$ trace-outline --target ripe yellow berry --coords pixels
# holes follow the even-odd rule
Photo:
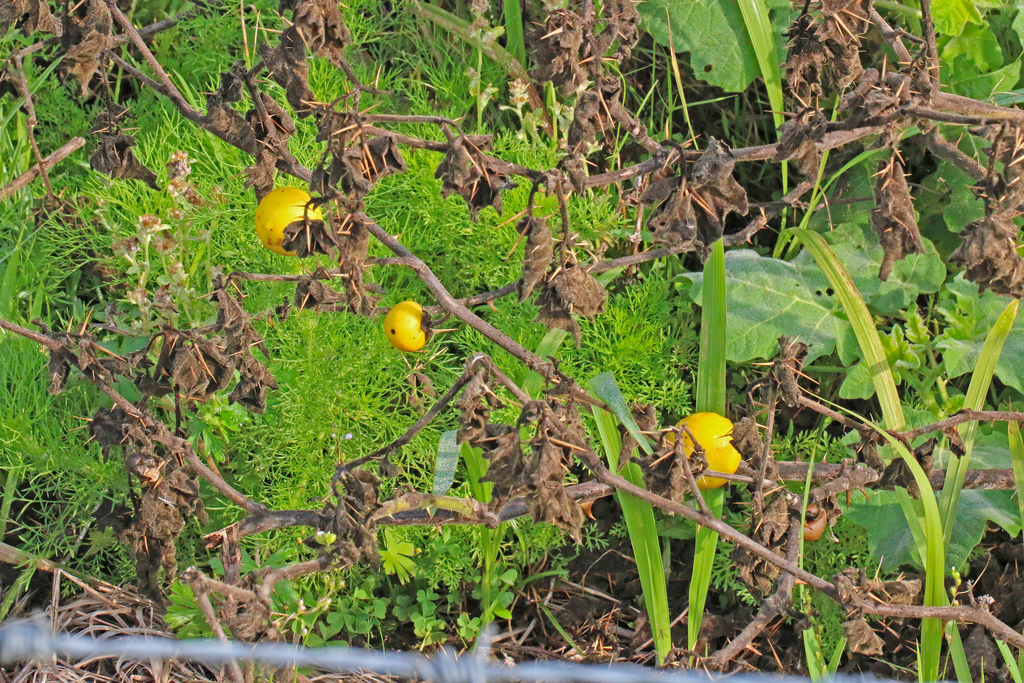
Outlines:
[[[422,325],[423,317],[423,311],[421,305],[414,301],[404,301],[391,308],[384,321],[384,333],[390,343],[396,348],[402,351],[412,352],[418,350],[424,346],[427,340],[427,335]]]
[[[735,473],[742,458],[739,452],[732,446],[731,439],[733,425],[731,421],[715,413],[706,412],[693,414],[679,421],[676,426],[687,426],[704,452],[709,469],[728,474]],[[719,487],[725,484],[726,480],[716,477],[702,476],[697,479],[698,488],[705,490]],[[683,440],[686,458],[689,458],[695,450],[690,436],[684,431]],[[671,433],[665,438],[670,444],[675,442],[675,435]]]
[[[322,220],[322,214],[319,208],[310,207],[307,214],[306,207],[311,198],[304,190],[293,187],[279,187],[268,194],[260,201],[255,214],[255,231],[265,247],[278,254],[285,255],[295,255],[295,252],[286,251],[282,246],[285,228],[291,223],[304,220],[306,214],[310,220]]]

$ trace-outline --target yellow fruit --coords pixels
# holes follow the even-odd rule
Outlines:
[[[731,439],[733,424],[726,418],[715,413],[705,412],[692,414],[677,423],[677,427],[686,426],[703,449],[709,469],[728,474],[735,473],[741,460],[741,454],[732,446]],[[726,480],[716,477],[702,476],[697,479],[698,488],[705,490],[716,488],[725,484]],[[688,434],[683,432],[685,454],[688,459],[694,451],[693,443]],[[670,444],[675,442],[675,435],[671,433],[665,438]]]
[[[396,348],[402,351],[412,352],[418,350],[424,346],[427,340],[426,334],[422,326],[423,312],[421,305],[414,301],[404,301],[391,308],[384,321],[384,332],[389,342]]]
[[[304,219],[306,205],[311,199],[310,195],[301,189],[293,187],[279,187],[268,194],[260,201],[255,214],[255,227],[257,235],[265,247],[278,254],[285,255],[294,255],[294,252],[286,251],[282,246],[285,228],[290,224]],[[319,208],[310,207],[308,214],[309,220],[322,220],[322,214]]]

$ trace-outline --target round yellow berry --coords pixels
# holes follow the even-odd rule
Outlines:
[[[412,352],[417,351],[423,347],[428,339],[422,325],[423,317],[423,310],[420,304],[414,301],[404,301],[391,308],[384,321],[384,333],[390,343],[396,348],[402,351]]]
[[[295,255],[295,252],[285,250],[282,246],[285,228],[291,223],[304,220],[307,215],[310,220],[322,220],[322,214],[319,208],[310,207],[307,212],[306,207],[311,198],[309,194],[301,189],[287,186],[277,188],[269,193],[260,201],[255,214],[255,230],[263,245],[275,253],[282,255]]]
[[[677,427],[686,426],[704,451],[709,469],[728,474],[735,473],[742,458],[739,452],[732,446],[731,439],[733,425],[731,421],[717,413],[704,412],[693,414],[679,421]],[[716,488],[725,484],[727,480],[715,477],[702,476],[697,479],[698,488],[705,490]],[[683,431],[683,440],[686,458],[689,458],[695,450],[690,435]],[[670,443],[675,443],[675,434],[669,433],[665,439]]]

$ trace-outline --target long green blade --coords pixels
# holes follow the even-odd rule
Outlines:
[[[655,517],[651,504],[630,494],[617,492],[616,497],[621,507],[633,550],[653,636],[655,649],[659,663],[663,663],[672,646],[667,590]],[[611,414],[597,407],[592,409],[609,468],[617,472],[621,442],[617,428],[619,421]],[[623,477],[635,485],[644,487],[642,471],[635,463],[630,463],[620,471]]]
[[[1022,528],[1024,528],[1024,441],[1022,438],[1020,428],[1017,423],[1008,422],[1009,449],[1011,457],[1011,463],[1015,481],[1016,489],[1016,495],[1022,523]]]
[[[942,525],[938,504],[927,475],[913,454],[900,442],[886,432],[875,426],[909,468],[920,491],[920,499],[925,517],[923,526],[926,546],[924,561],[926,570],[924,604],[928,606],[942,606],[947,604],[944,582],[945,549],[940,540],[942,536]],[[938,679],[943,631],[942,620],[934,618],[922,619],[919,655],[919,680],[934,681]],[[909,523],[911,515],[916,516],[916,512],[912,511],[907,514]]]
[[[526,66],[525,57],[526,56],[522,12],[519,0],[504,0],[503,5],[504,11],[505,31],[507,39],[507,51],[525,67]]]
[[[990,331],[980,353],[966,394],[964,408],[974,410],[982,410],[997,362],[1017,316],[1019,301],[1014,298],[1005,308]],[[977,422],[968,422],[957,428],[966,449],[952,473],[948,472],[941,495],[941,506],[944,548],[948,548],[954,520],[970,459],[977,428]]]
[[[697,382],[696,412],[711,412],[724,415],[726,406],[725,387],[726,305],[724,251],[723,241],[719,240],[713,245],[712,252],[705,266]],[[705,527],[697,527],[694,562],[689,591],[688,632],[688,647],[693,650],[699,636],[717,548],[718,533]],[[713,515],[720,518],[725,500],[725,487],[704,491],[704,497]]]
[[[894,378],[875,325],[864,301],[845,268],[820,234],[806,229],[794,229],[793,233],[812,254],[836,293],[852,326],[867,366],[872,370],[872,378],[882,411],[885,428],[892,430],[901,430],[906,425]]]

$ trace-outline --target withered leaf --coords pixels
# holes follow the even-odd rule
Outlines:
[[[115,178],[140,180],[153,189],[160,189],[156,181],[157,175],[137,159],[131,148],[137,144],[132,136],[116,133],[100,134],[100,144],[90,159],[90,167],[97,172],[106,173]]]
[[[338,2],[331,0],[302,0],[294,5],[292,24],[282,37],[282,42],[293,41],[306,47],[315,55],[327,59],[337,66],[343,58],[343,50],[351,41],[351,35],[343,20]],[[293,31],[295,35],[289,35]]]
[[[573,12],[566,10],[557,10],[550,13],[545,23],[527,34],[527,42],[530,48],[533,63],[537,65],[530,75],[539,82],[550,82],[559,89],[563,96],[569,96],[576,92],[589,78],[580,62],[585,58],[581,53],[585,39],[582,19]]]
[[[140,475],[144,482],[157,482],[155,486],[151,486],[139,503],[130,526],[122,534],[122,538],[131,545],[140,588],[152,595],[162,595],[160,569],[168,583],[174,580],[177,570],[175,542],[182,532],[188,519],[195,515],[204,524],[208,522],[199,493],[198,482],[180,468],[164,474],[161,478],[152,479],[156,464],[150,457],[130,458],[129,469]]]
[[[131,424],[123,410],[117,407],[110,409],[100,406],[89,420],[89,435],[105,450],[112,446],[119,446],[124,444]]]
[[[884,281],[888,279],[895,261],[904,259],[910,253],[924,253],[924,246],[917,224],[913,203],[902,165],[894,152],[887,161],[880,162],[874,192],[875,205],[871,215],[872,226],[879,239],[884,251],[883,259],[880,267],[879,278]]]
[[[154,371],[154,379],[164,383],[172,383],[189,400],[203,400],[214,392],[225,388],[232,378],[235,365],[231,358],[226,354],[226,341],[220,337],[205,339],[192,333],[170,329],[165,334],[164,343]]]
[[[795,117],[786,121],[778,129],[779,140],[773,160],[777,162],[792,159],[796,162],[798,168],[805,177],[812,178],[816,177],[821,159],[821,155],[816,144],[824,139],[827,127],[827,120],[818,109],[806,108]]]
[[[323,219],[308,219],[294,222],[285,227],[282,243],[282,248],[290,252],[294,252],[300,259],[315,254],[333,255],[337,249],[338,241],[333,231]]]
[[[237,367],[241,377],[229,396],[229,403],[239,403],[252,412],[259,414],[263,414],[266,408],[266,398],[268,389],[278,389],[275,379],[271,372],[251,355],[244,355]]]
[[[691,244],[706,258],[712,244],[723,236],[725,217],[732,211],[745,216],[749,208],[746,192],[732,176],[735,160],[727,146],[712,137],[705,152],[684,176],[669,177],[655,183],[642,199],[645,204],[660,203],[651,216],[649,224],[657,240],[673,247]]]
[[[281,44],[275,49],[266,44],[261,44],[257,50],[271,78],[285,90],[286,98],[296,115],[300,118],[309,117],[313,112],[312,103],[316,102],[308,84],[308,65],[304,46],[286,43],[284,33]]]
[[[522,449],[518,427],[500,424],[487,424],[483,430],[483,437],[475,444],[483,450],[482,456],[489,462],[487,471],[481,482],[492,482],[492,507],[498,509],[514,495],[524,487],[527,464]]]
[[[596,315],[603,311],[607,294],[601,284],[581,266],[567,264],[551,277],[538,297],[536,303],[540,308],[538,319],[550,328],[559,328],[571,332],[578,346],[582,338],[582,331],[579,325],[573,318],[573,314],[584,316],[591,319]]]
[[[484,365],[478,365],[472,372],[472,376],[463,389],[460,397],[456,404],[461,413],[459,420],[461,426],[457,434],[457,443],[461,444],[467,442],[475,446],[481,446],[480,441],[486,437],[485,428],[489,422],[491,410],[501,407],[502,403],[488,385],[489,373]]]
[[[501,191],[516,188],[515,184],[508,181],[506,176],[494,168],[495,162],[483,153],[492,149],[492,135],[469,135],[456,137],[451,141],[448,152],[436,170],[435,177],[442,180],[442,195],[445,199],[453,193],[462,196],[469,206],[471,215],[475,220],[480,210],[491,205],[500,216],[502,212]]]
[[[250,133],[253,139],[255,163],[244,170],[247,176],[246,186],[253,186],[258,202],[273,189],[274,179],[278,161],[292,162],[294,158],[288,148],[288,141],[297,129],[289,114],[272,98],[260,92],[259,96],[269,120],[269,126],[264,123],[257,108],[250,109],[245,116],[245,120],[250,129]]]
[[[535,521],[543,521],[557,526],[568,533],[579,542],[580,538],[580,529],[586,518],[578,503],[569,496],[564,487],[564,476],[573,460],[573,445],[582,450],[582,437],[565,429],[555,413],[545,401],[535,401],[524,406],[520,422],[520,427],[526,421],[537,421],[536,436],[530,441],[531,451],[526,464],[526,500]]]
[[[335,178],[332,170],[330,181],[332,185],[340,182],[340,189],[351,197],[358,198],[364,197],[378,180],[391,174],[405,172],[407,168],[396,143],[391,136],[373,138],[368,141],[360,137],[360,142],[350,147],[343,152],[341,159],[340,177]]]
[[[785,556],[783,549],[791,521],[786,493],[780,492],[768,497],[763,511],[754,510],[751,520],[751,536],[764,546]],[[733,558],[737,565],[739,577],[751,590],[756,595],[766,596],[772,591],[773,585],[780,573],[779,568],[763,559],[754,555],[740,545],[733,552]]]
[[[59,19],[52,14],[46,0],[8,0],[0,6],[0,37],[5,36],[12,24],[27,15],[27,19],[22,24],[20,28],[22,33],[27,37],[36,32],[50,33],[56,36],[61,36],[63,31],[62,25]]]
[[[843,623],[844,632],[851,652],[868,656],[881,656],[884,652],[885,643],[874,631],[863,617],[856,617]]]
[[[522,277],[519,284],[519,301],[523,302],[528,298],[538,284],[542,282],[549,268],[554,252],[554,241],[551,231],[543,217],[528,215],[521,220],[517,227],[518,233],[526,235],[526,241]]]
[[[950,256],[951,261],[965,266],[967,279],[978,285],[981,292],[989,290],[1001,295],[1019,298],[1024,297],[1024,261],[1016,250],[1019,231],[1010,214],[1004,213],[986,217],[967,226],[961,233],[961,244]]]
[[[380,479],[370,471],[363,469],[345,470],[335,485],[338,500],[333,511],[333,519],[328,529],[337,535],[338,540],[332,551],[342,559],[352,563],[366,563],[373,567],[377,567],[380,561],[376,527],[373,517],[381,505],[379,498]]]

